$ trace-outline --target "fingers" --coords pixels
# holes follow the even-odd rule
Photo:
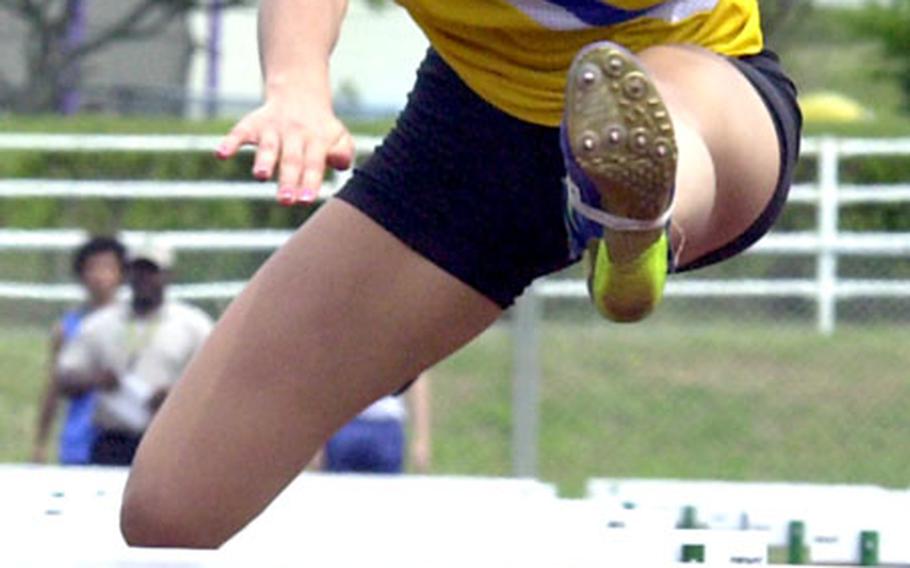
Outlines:
[[[300,199],[305,202],[311,202],[316,200],[324,178],[326,161],[326,153],[327,149],[324,142],[317,140],[313,140],[306,146],[303,163],[304,168]]]
[[[290,135],[285,142],[281,158],[281,167],[278,198],[282,204],[289,205],[295,203],[313,203],[317,198],[324,178],[326,159],[326,145],[318,139],[312,139],[305,143],[299,135]]]
[[[297,203],[313,203],[317,199],[324,180],[326,165],[339,169],[348,168],[353,160],[354,148],[353,139],[344,127],[340,126],[334,142],[329,146],[320,136],[305,138],[295,130],[285,136],[281,150],[278,201],[288,206]]]
[[[338,170],[344,170],[352,166],[355,150],[353,138],[345,129],[337,142],[329,149],[326,160],[329,166]]]
[[[248,120],[243,120],[236,125],[222,141],[216,149],[216,157],[223,160],[231,157],[235,155],[241,146],[248,144],[256,144],[258,141],[258,135],[255,129],[251,128]]]
[[[303,161],[304,139],[298,130],[287,132],[282,142],[280,161],[280,168],[277,200],[284,205],[292,205],[300,201],[301,187],[301,179],[303,167]]]
[[[354,156],[354,140],[341,122],[331,115],[323,115],[315,120],[296,120],[292,118],[276,116],[273,109],[262,107],[239,122],[223,140],[216,150],[216,157],[226,159],[236,154],[242,145],[258,145],[251,174],[260,181],[271,179],[278,172],[277,200],[284,205],[315,202],[324,179],[326,166],[338,169],[345,169],[351,166]]]
[[[274,172],[275,166],[280,150],[280,139],[277,131],[270,128],[263,131],[260,137],[253,168],[253,176],[260,181],[265,181],[271,178]]]

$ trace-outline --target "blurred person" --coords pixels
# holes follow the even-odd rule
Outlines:
[[[217,547],[263,510],[310,460],[332,433],[376,400],[449,355],[494,323],[533,280],[587,257],[589,293],[597,311],[613,321],[638,321],[660,301],[667,274],[708,266],[742,252],[769,230],[785,202],[798,152],[801,123],[794,86],[763,42],[758,0],[399,0],[432,43],[407,103],[390,134],[333,199],[329,200],[268,260],[228,309],[155,420],[140,448],[124,494],[120,525],[129,544]],[[346,8],[346,0],[264,0],[259,4],[264,103],[236,123],[215,153],[225,159],[245,144],[257,145],[252,174],[260,179],[278,178],[277,200],[286,205],[315,201],[327,167],[344,169],[353,162],[353,138],[333,112],[328,66]]]
[[[43,464],[47,459],[47,447],[62,395],[54,378],[54,373],[60,351],[63,345],[75,335],[81,324],[88,315],[114,301],[118,290],[123,282],[126,258],[125,247],[115,238],[98,236],[90,239],[78,248],[73,255],[72,271],[85,293],[85,300],[81,305],[65,312],[52,329],[50,345],[50,370],[40,406],[37,431],[32,454],[32,461]],[[67,398],[66,416],[60,430],[58,444],[58,459],[62,465],[83,465],[89,462],[91,447],[96,434],[92,419],[95,401],[94,393],[90,391]]]
[[[404,472],[408,455],[415,473],[428,473],[431,460],[431,427],[429,383],[428,377],[425,373],[407,388],[406,392],[386,396],[373,403],[333,435],[326,444],[321,457],[322,470],[334,473],[376,473],[395,474]],[[411,432],[409,437],[406,429],[410,418]]]
[[[166,298],[166,290],[175,258],[174,251],[160,241],[148,240],[129,252],[127,273],[131,294],[129,300],[115,303],[97,311],[85,319],[77,334],[64,346],[58,358],[55,376],[58,390],[73,397],[95,390],[97,398],[93,419],[97,434],[91,449],[89,463],[96,465],[130,465],[145,429],[190,360],[203,343],[212,326],[210,317],[198,308]]]

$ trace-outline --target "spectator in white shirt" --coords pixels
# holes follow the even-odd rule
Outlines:
[[[131,298],[99,310],[86,319],[75,337],[64,348],[57,363],[56,378],[60,391],[72,396],[96,388],[99,396],[93,419],[99,433],[91,449],[90,463],[101,465],[130,465],[142,436],[169,391],[209,333],[213,325],[209,316],[199,309],[180,302],[166,300],[165,292],[175,259],[174,251],[160,242],[149,240],[130,252],[128,270]]]

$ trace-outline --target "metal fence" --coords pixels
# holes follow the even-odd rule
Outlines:
[[[790,202],[817,207],[817,227],[807,232],[772,232],[742,257],[746,259],[801,263],[793,276],[764,278],[707,271],[704,277],[671,280],[667,287],[666,317],[656,319],[660,329],[677,329],[691,324],[693,313],[705,314],[705,303],[718,302],[717,310],[739,326],[754,308],[773,320],[763,338],[775,335],[786,325],[775,319],[783,310],[814,313],[803,319],[814,322],[819,338],[831,337],[839,327],[838,309],[841,303],[864,299],[901,303],[910,295],[910,279],[878,277],[875,268],[859,275],[840,273],[843,261],[858,259],[878,259],[878,263],[905,259],[910,251],[910,233],[846,232],[838,228],[841,208],[855,205],[910,202],[910,184],[862,185],[840,183],[839,174],[843,159],[867,156],[910,156],[910,140],[859,140],[826,138],[805,140],[804,155],[815,159],[817,167],[814,178],[794,187]],[[519,476],[554,475],[546,433],[541,437],[541,415],[546,424],[549,406],[558,405],[561,394],[554,393],[548,353],[558,341],[552,340],[546,322],[560,321],[580,308],[586,290],[576,271],[536,282],[507,317],[512,378],[511,399],[499,402],[511,408],[510,471]],[[0,181],[0,198],[94,198],[117,199],[273,199],[271,189],[257,183],[196,181],[130,181],[18,179]],[[179,151],[208,151],[215,146],[216,138],[193,136],[81,136],[0,134],[0,152],[8,150]],[[287,239],[291,231],[261,230],[201,231],[190,228],[160,234],[178,250],[193,254],[218,255],[243,251],[265,255]],[[12,254],[29,251],[68,252],[82,241],[86,234],[78,229],[21,230],[0,228],[0,252]],[[0,300],[26,301],[33,305],[59,303],[78,299],[78,288],[68,283],[16,281],[0,278]],[[233,297],[244,284],[244,276],[231,280],[208,280],[174,285],[173,294],[184,299],[222,301]],[[358,153],[366,154],[376,145],[377,138],[357,138]],[[796,476],[785,468],[743,476]],[[322,190],[328,196],[345,181],[342,175]],[[143,238],[143,231],[124,231],[126,243]],[[589,471],[593,475],[630,473],[621,468],[615,471]],[[612,334],[612,328],[601,326],[591,334]],[[587,325],[571,318],[573,333]],[[743,369],[744,377],[751,381],[759,372]],[[565,412],[558,420],[569,421],[571,412]],[[895,312],[886,303],[885,316]],[[613,372],[597,370],[596,376]],[[721,471],[720,476],[738,475]]]
[[[696,282],[670,282],[665,293],[670,297],[744,296],[749,297],[810,297],[817,304],[817,325],[820,332],[830,335],[835,329],[837,300],[859,296],[904,298],[910,295],[910,280],[848,279],[837,276],[838,257],[849,255],[907,256],[910,251],[910,233],[854,233],[841,231],[838,226],[840,207],[860,203],[910,203],[910,184],[871,185],[839,183],[839,165],[842,159],[860,156],[910,155],[910,139],[876,140],[823,138],[806,140],[803,146],[803,156],[817,157],[817,173],[815,181],[794,186],[789,202],[814,204],[817,208],[817,229],[811,232],[771,233],[749,250],[748,254],[775,255],[814,255],[817,268],[814,279],[722,280],[700,280]],[[273,199],[269,190],[254,182],[160,181],[131,180],[127,185],[120,181],[84,180],[15,179],[0,181],[0,198],[87,198],[176,200],[183,199]],[[151,152],[180,151],[210,151],[219,140],[214,136],[108,136],[0,134],[0,150],[134,151]],[[178,250],[216,251],[237,250],[273,250],[290,236],[290,231],[259,230],[199,231],[189,229],[160,235]],[[81,230],[30,230],[0,229],[0,250],[70,250],[86,236]],[[40,283],[16,284],[0,282],[0,296],[50,300],[73,299],[71,286],[49,286]],[[541,281],[526,296],[582,298],[586,295],[583,281]],[[184,298],[229,297],[236,293],[237,283],[215,283],[203,289],[176,288],[175,293]],[[323,187],[322,197],[329,197],[345,182],[349,174],[342,174]],[[379,142],[379,138],[357,137],[357,152],[366,154]],[[126,231],[123,236],[128,243],[142,238],[143,234]]]

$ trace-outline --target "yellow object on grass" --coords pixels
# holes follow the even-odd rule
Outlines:
[[[858,102],[842,94],[834,92],[817,92],[804,95],[799,98],[799,103],[805,122],[826,123],[845,123],[865,121],[873,118],[873,113]]]

